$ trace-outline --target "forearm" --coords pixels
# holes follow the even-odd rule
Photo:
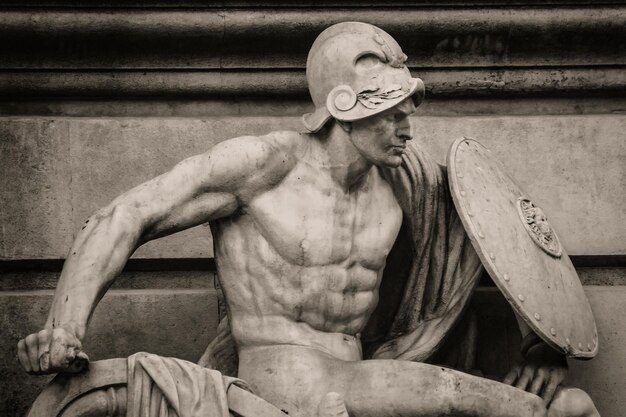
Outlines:
[[[220,144],[207,153],[189,158],[176,165],[172,170],[140,185],[119,196],[109,206],[90,218],[77,237],[64,265],[46,327],[53,328],[61,326],[70,328],[79,339],[83,337],[91,314],[97,303],[123,268],[128,258],[141,243],[201,224],[210,220],[230,215],[238,209],[242,195],[255,194],[251,190],[263,189],[268,181],[273,184],[281,180],[288,170],[285,163],[288,158],[257,138],[242,138]],[[246,151],[245,157],[232,158],[233,152]]]
[[[526,337],[533,332],[529,325],[516,313],[518,312],[514,312],[517,323],[521,333],[522,339]]]
[[[140,241],[142,228],[132,209],[122,206],[111,206],[102,210],[89,219],[78,235],[66,260],[60,277],[45,328],[68,327],[82,340],[90,317],[98,302],[123,268],[127,260],[137,247]]]
[[[536,345],[541,343],[545,343],[516,312],[515,314],[522,338],[522,343],[520,347],[521,352],[523,357],[525,357],[529,350]]]

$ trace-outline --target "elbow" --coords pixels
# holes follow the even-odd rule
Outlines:
[[[142,231],[142,220],[138,209],[122,204],[111,204],[97,212],[88,219],[76,238],[68,256],[67,261],[64,266],[63,273],[73,275],[86,275],[93,276],[96,281],[99,276],[112,278],[120,272],[128,258],[140,244]]]
[[[114,234],[117,238],[116,240],[127,240],[138,241],[143,231],[143,221],[140,213],[137,208],[124,204],[116,203],[108,206],[102,209],[95,214],[86,222],[85,227],[92,223],[94,228],[103,227]]]

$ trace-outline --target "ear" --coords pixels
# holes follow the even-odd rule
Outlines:
[[[352,129],[352,123],[350,122],[341,121],[337,120],[337,122],[346,133],[350,133]]]

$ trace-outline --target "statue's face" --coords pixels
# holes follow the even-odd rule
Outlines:
[[[352,122],[350,137],[353,144],[368,161],[378,166],[397,167],[401,164],[401,157],[406,147],[406,141],[412,139],[409,117],[416,109],[412,99],[407,98],[396,106],[380,113],[362,120]]]

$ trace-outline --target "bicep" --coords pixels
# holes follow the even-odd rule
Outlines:
[[[142,232],[141,240],[145,241],[177,232],[206,222],[233,214],[240,206],[251,190],[260,188],[269,175],[266,171],[274,171],[268,161],[275,152],[257,139],[245,137],[228,140],[217,145],[206,153],[191,157],[177,164],[172,170],[138,186],[117,198],[111,205],[123,205],[132,209],[140,219]]]
[[[238,205],[235,190],[229,190],[227,186],[211,186],[215,181],[210,174],[213,169],[210,155],[214,152],[209,151],[205,154],[197,155],[184,160],[176,165],[169,171],[134,188],[119,196],[111,203],[112,207],[124,207],[133,214],[141,230],[141,240],[146,241],[180,231],[201,224],[210,220],[231,214],[237,209]],[[218,173],[226,177],[229,173]]]

